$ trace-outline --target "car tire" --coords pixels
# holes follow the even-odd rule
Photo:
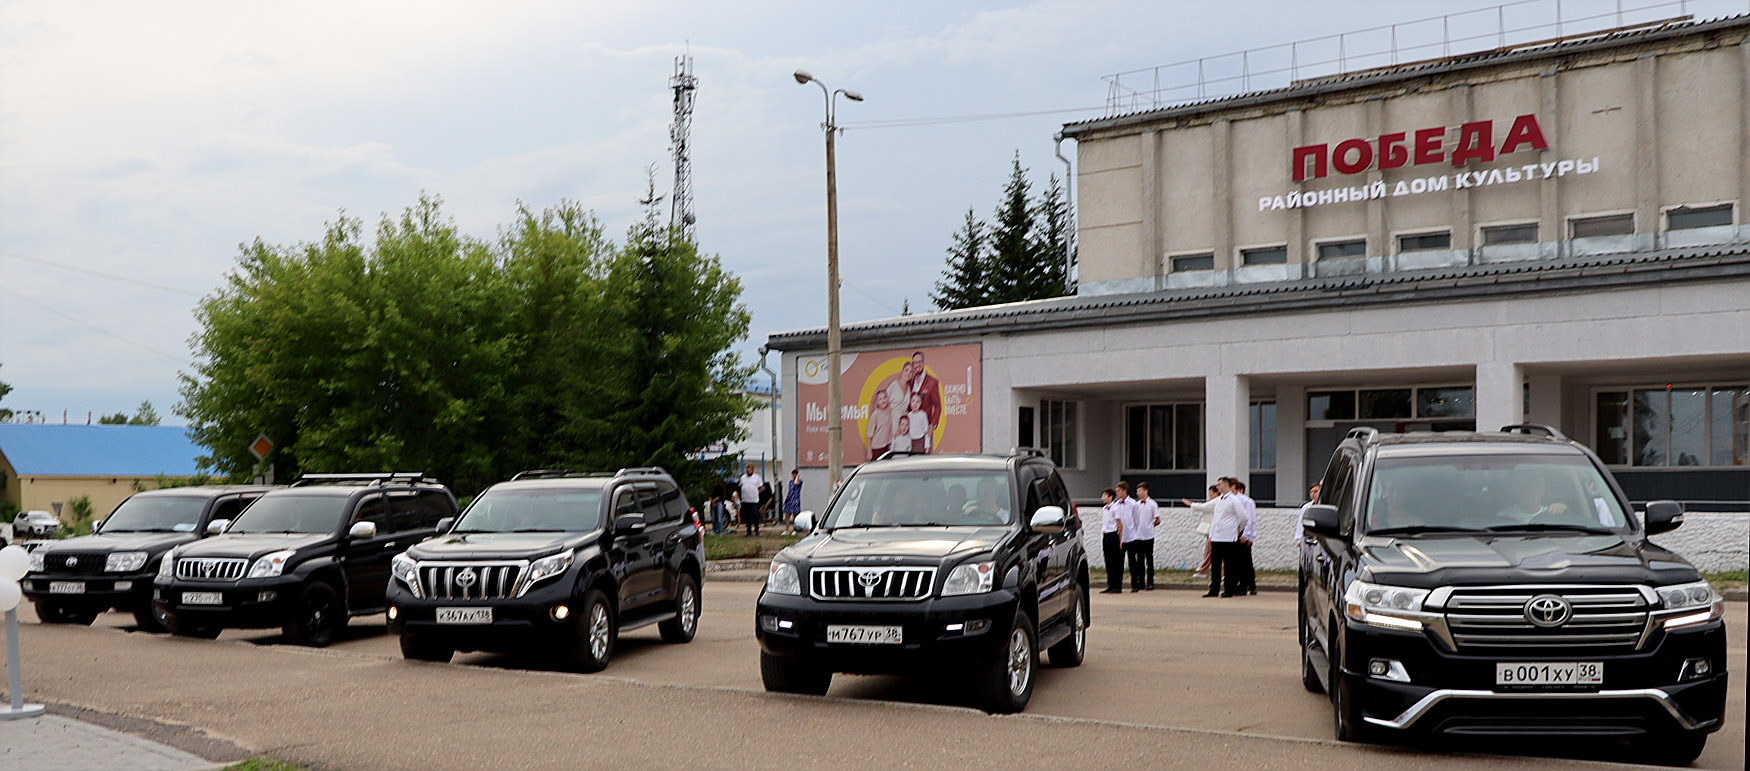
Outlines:
[[[1036,633],[1031,618],[1023,611],[1017,610],[1013,624],[999,654],[983,664],[982,669],[975,674],[975,692],[983,709],[994,714],[1006,714],[1023,711],[1030,700],[1037,673]]]
[[[1325,692],[1325,688],[1311,660],[1310,635],[1310,628],[1305,613],[1305,602],[1303,592],[1298,604],[1299,609],[1298,618],[1298,638],[1300,643],[1301,675],[1303,688],[1308,692],[1317,694]]]
[[[98,613],[94,611],[76,611],[66,606],[53,603],[38,603],[35,607],[40,620],[46,623],[89,626],[94,622]]]
[[[454,648],[436,641],[429,637],[404,631],[400,636],[399,642],[403,659],[439,663],[450,663],[455,653]]]
[[[143,607],[139,607],[132,611],[137,627],[142,631],[154,633],[161,633],[166,631],[165,616],[149,603]]]
[[[1341,650],[1334,631],[1330,632],[1328,689],[1332,704],[1334,735],[1337,740],[1347,742],[1364,742],[1368,740],[1359,710],[1354,704],[1352,690],[1345,682],[1341,670]]]
[[[1072,584],[1073,588],[1071,599],[1071,634],[1062,641],[1048,649],[1051,664],[1055,667],[1064,668],[1079,666],[1085,660],[1086,640],[1086,632],[1089,614],[1087,594],[1079,584]]]
[[[333,642],[339,629],[345,625],[347,618],[338,596],[334,589],[326,583],[318,581],[307,584],[302,590],[292,610],[293,616],[282,628],[284,636],[294,643],[310,647],[324,647]]]
[[[574,666],[584,672],[597,672],[606,668],[610,661],[617,641],[617,625],[613,610],[603,593],[592,588],[585,593],[582,609],[579,619],[579,634],[572,658]]]
[[[808,663],[798,657],[776,655],[762,651],[760,655],[760,666],[762,681],[766,691],[771,692],[822,696],[830,689],[833,672]]]
[[[691,575],[683,573],[679,576],[676,589],[676,600],[677,612],[675,618],[659,623],[660,638],[666,643],[686,643],[691,641],[696,634],[701,608],[700,594],[697,583]]]
[[[205,639],[216,639],[220,634],[223,628],[216,626],[206,626],[186,624],[172,614],[166,614],[164,620],[167,631],[172,635]]]

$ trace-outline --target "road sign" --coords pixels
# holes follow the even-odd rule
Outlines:
[[[258,460],[262,460],[272,450],[274,446],[270,439],[263,432],[249,444],[248,451]]]

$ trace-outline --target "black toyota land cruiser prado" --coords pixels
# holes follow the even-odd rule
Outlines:
[[[383,612],[392,558],[408,547],[436,534],[439,519],[453,516],[458,506],[447,487],[415,473],[306,474],[288,488],[265,493],[231,522],[216,520],[209,527],[216,535],[175,549],[163,559],[154,584],[153,602],[172,634],[215,638],[223,628],[282,628],[286,637],[297,644],[327,646],[352,617]]]
[[[97,615],[113,608],[132,613],[139,627],[148,631],[164,631],[163,618],[152,606],[152,585],[162,557],[174,547],[204,538],[209,521],[230,519],[268,490],[269,486],[193,486],[141,492],[128,497],[105,519],[93,524],[93,534],[46,543],[31,553],[31,568],[22,585],[25,596],[32,600],[40,619],[49,623],[91,624]]]
[[[394,558],[387,619],[407,659],[448,662],[456,651],[527,652],[564,660],[585,672],[607,667],[620,633],[656,623],[663,641],[684,644],[694,637],[700,612],[704,558],[702,532],[674,478],[654,466],[597,475],[550,470],[524,472],[481,493],[445,533]]]
[[[1595,454],[1546,426],[1515,425],[1496,433],[1383,434],[1357,428],[1339,445],[1323,478],[1320,500],[1303,515],[1307,535],[1300,566],[1300,632],[1303,685],[1330,693],[1336,736],[1345,741],[1413,736],[1573,737],[1632,740],[1637,751],[1661,762],[1690,763],[1723,723],[1727,681],[1723,600],[1688,561],[1648,540],[1682,524],[1682,507],[1671,500],[1651,502],[1639,523],[1623,493]]]
[[[844,483],[817,525],[808,511],[797,517],[798,529],[815,531],[775,556],[757,605],[756,620],[763,683],[768,691],[825,694],[835,673],[969,675],[974,701],[989,712],[1008,713],[1023,710],[1032,696],[1039,648],[1048,648],[1053,665],[1069,667],[1081,664],[1089,619],[1088,568],[1071,499],[1053,464],[1036,450],[1005,456],[933,455],[906,456],[894,453],[859,467]]]

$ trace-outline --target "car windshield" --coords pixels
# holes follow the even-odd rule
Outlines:
[[[952,472],[920,471],[859,474],[852,478],[834,502],[823,522],[823,528],[995,525],[1008,524],[1014,516],[1009,480],[1005,472]]]
[[[231,533],[331,533],[336,532],[345,512],[347,499],[343,496],[323,495],[270,494],[262,496],[241,513],[226,532]]]
[[[1434,457],[1379,458],[1376,462],[1366,508],[1367,531],[1429,532],[1438,530],[1499,532],[1572,531],[1615,532],[1630,527],[1626,513],[1602,474],[1586,458],[1576,455],[1495,454]]]
[[[462,515],[452,532],[583,532],[600,528],[602,490],[597,489],[585,490],[574,489],[564,490],[541,489],[487,491],[474,501]]]
[[[190,497],[134,496],[124,501],[103,524],[101,531],[105,533],[138,532],[194,532],[207,499]]]

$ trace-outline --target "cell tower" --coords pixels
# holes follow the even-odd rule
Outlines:
[[[673,122],[671,126],[671,150],[674,160],[675,174],[671,199],[671,227],[678,227],[682,233],[690,237],[696,220],[693,210],[690,161],[690,128],[694,103],[698,82],[693,72],[691,55],[687,54],[676,58],[674,73],[670,82],[673,93]]]

